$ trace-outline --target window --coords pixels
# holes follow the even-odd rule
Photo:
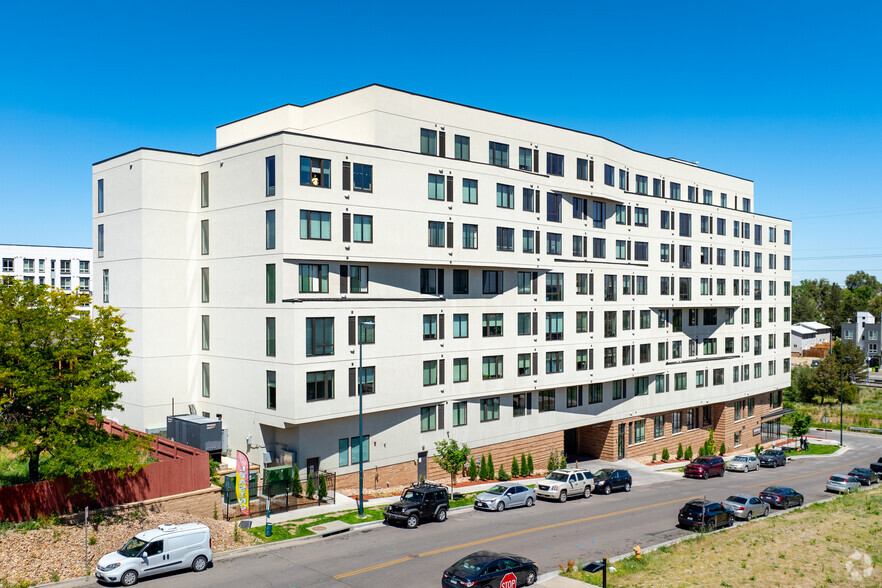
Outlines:
[[[202,387],[202,396],[207,398],[210,397],[210,364],[206,362],[201,363]]]
[[[438,315],[433,314],[423,315],[423,340],[434,340],[438,338],[437,327],[438,319]]]
[[[695,372],[696,378],[696,388],[705,387],[706,383],[706,372],[703,370],[699,370]]]
[[[423,128],[420,128],[420,153],[432,155],[437,155],[437,131]]]
[[[550,272],[546,274],[546,301],[563,301],[563,273],[558,273]]]
[[[681,200],[681,187],[679,183],[673,183],[673,181],[670,185],[670,199],[677,200]]]
[[[355,214],[353,217],[353,241],[357,242],[372,243],[372,216]]]
[[[660,262],[672,262],[671,253],[671,245],[663,242],[660,246]]]
[[[546,391],[539,391],[539,412],[543,412],[552,411],[555,409],[555,390],[548,390]]]
[[[329,266],[326,264],[299,264],[299,291],[302,293],[328,293],[328,280]]]
[[[583,333],[588,332],[588,311],[576,311],[576,333]]]
[[[307,401],[328,400],[334,398],[334,370],[310,372],[306,373],[306,391]]]
[[[349,266],[349,293],[367,293],[369,286],[369,275],[367,266],[353,266]]]
[[[351,463],[354,465],[361,462],[361,461],[368,462],[370,458],[370,442],[369,435],[363,435],[360,444],[357,436],[350,439],[351,453]]]
[[[509,146],[505,144],[489,141],[489,163],[493,165],[505,167],[509,166],[508,156]]]
[[[318,356],[326,356],[334,354],[334,317],[326,318],[306,318],[306,353],[307,357]]]
[[[679,391],[687,389],[687,372],[675,373],[675,388],[674,386],[675,391]]]
[[[209,268],[201,268],[201,299],[203,303],[209,303],[210,294]]]
[[[563,312],[546,312],[546,341],[563,340]]]
[[[453,314],[453,338],[468,338],[468,314]]]
[[[331,188],[331,181],[330,160],[300,156],[300,184],[327,188]]]
[[[500,401],[499,397],[495,397],[491,398],[480,399],[480,421],[483,422],[499,420],[499,409]]]
[[[462,231],[462,238],[463,240],[462,245],[464,249],[477,249],[478,245],[478,226],[471,224],[463,224]]]
[[[423,362],[423,386],[427,386],[436,385],[438,382],[438,360],[428,360]]]
[[[577,179],[584,180],[589,180],[589,165],[588,160],[577,158]]]
[[[612,400],[621,400],[627,397],[626,380],[616,380],[612,382]]]
[[[640,175],[636,175],[636,193],[639,194],[644,195],[648,194],[648,180],[647,176]]]
[[[635,396],[648,395],[649,389],[649,376],[644,376],[635,378]]]
[[[302,210],[300,212],[300,239],[331,240],[331,216],[329,212]]]
[[[497,227],[497,251],[514,251],[514,228]]]
[[[454,383],[464,382],[468,381],[468,358],[455,358],[453,364],[453,379]]]
[[[433,200],[438,200],[443,201],[445,198],[444,184],[445,180],[443,175],[429,173],[428,176],[428,199]]]
[[[671,413],[672,429],[672,434],[677,434],[681,432],[682,426],[682,412],[679,411]]]
[[[616,275],[604,275],[604,301],[616,301],[617,297],[616,286]]]
[[[589,278],[588,274],[582,273],[577,273],[576,278],[576,293],[579,295],[587,295],[589,290]]]
[[[637,444],[645,442],[645,418],[634,422],[634,443]]]
[[[99,223],[98,228],[98,239],[97,256],[100,258],[104,257],[105,248],[104,233],[104,225]],[[63,266],[62,267],[62,273],[64,273]],[[10,271],[12,271],[10,267]]]
[[[546,373],[563,373],[563,351],[554,351],[552,352],[546,352]]]
[[[564,156],[559,154],[548,152],[547,157],[546,173],[550,175],[563,176],[564,174]]]
[[[596,258],[601,259],[605,258],[605,248],[606,240],[602,238],[598,238],[594,237],[593,240],[593,257]]]
[[[604,349],[604,367],[607,368],[616,367],[617,363],[617,354],[616,356],[617,348],[615,347],[608,347]]]
[[[467,424],[467,402],[464,401],[460,402],[453,402],[453,426],[463,426]]]
[[[437,284],[436,279],[437,272],[435,269],[427,268],[420,268],[420,294],[437,294]]]
[[[538,192],[529,188],[523,188],[523,210],[531,212],[534,211],[535,205],[534,207],[535,194]]]
[[[576,352],[576,370],[581,371],[588,370],[589,368],[588,349],[577,349]]]
[[[687,197],[689,202],[697,202],[697,188],[693,186],[689,186],[688,189],[688,195]]]
[[[695,409],[686,409],[686,426],[687,430],[691,430],[696,428],[695,415]]]
[[[531,171],[533,170],[532,150],[530,148],[520,147],[519,150],[519,160],[518,164],[520,170]]]
[[[453,293],[456,294],[464,295],[469,293],[469,271],[461,269],[453,269]]]
[[[534,230],[524,229],[522,236],[522,246],[523,252],[528,253],[532,253],[534,250]]]
[[[557,233],[548,232],[546,235],[547,241],[547,254],[558,255],[562,254],[562,235]]]
[[[109,303],[109,269],[103,269],[103,303]],[[42,276],[41,278],[41,284],[42,282]]]
[[[104,213],[104,179],[99,179],[97,183],[97,203],[98,213]],[[203,207],[207,205],[207,203],[203,203]]]
[[[517,273],[518,279],[518,294],[532,294],[532,275],[530,271],[524,272],[520,271]]]
[[[470,138],[465,136],[455,135],[455,145],[454,158],[461,160],[470,160]]]
[[[532,375],[531,353],[523,353],[518,355],[518,376],[527,376]]]
[[[706,204],[713,204],[713,195],[711,190],[705,189],[703,191],[703,203]]]
[[[624,240],[616,240],[616,253],[615,257],[619,260],[625,260],[627,257],[627,242]]]
[[[276,354],[276,319],[273,317],[266,317],[266,355],[273,358]],[[332,340],[331,350],[331,354],[333,354],[333,342]]]
[[[482,319],[482,337],[495,337],[503,335],[503,313],[484,313]]]
[[[649,255],[649,247],[648,242],[643,242],[637,241],[634,245],[634,259],[637,261],[648,261]]]
[[[267,408],[272,410],[276,409],[276,371],[266,370],[266,388]]]
[[[442,221],[428,221],[428,247],[445,247],[445,223]]]
[[[562,214],[562,195],[553,192],[549,192],[546,194],[547,200],[547,220],[550,222],[561,222]]]
[[[527,312],[519,312],[518,315],[518,335],[532,335],[532,324],[531,313]]]
[[[593,201],[593,212],[592,216],[594,228],[605,228],[606,224],[606,202]]]
[[[691,214],[683,213],[679,213],[679,235],[685,237],[691,237]]]
[[[436,414],[437,408],[436,404],[431,406],[421,408],[421,432],[427,432],[436,430]]]
[[[623,190],[627,191],[629,187],[629,175],[626,169],[619,169],[619,188]]]
[[[573,257],[585,257],[585,237],[578,235],[573,235]]]
[[[500,270],[484,270],[483,273],[482,283],[483,289],[483,294],[501,294],[503,287],[503,272]]]
[[[647,208],[639,207],[635,207],[634,212],[634,225],[636,226],[649,227],[649,214]]]
[[[276,189],[275,164],[275,156],[270,156],[265,158],[265,172],[266,196],[274,196]],[[203,207],[208,206],[207,197],[207,178],[208,174],[206,171],[203,175],[205,178],[205,188],[203,196]]]
[[[785,271],[789,271],[791,269],[790,264],[791,266],[791,260],[790,256],[785,255],[784,258],[784,269]]]
[[[494,356],[484,356],[482,359],[482,379],[486,380],[502,378],[503,374],[503,356],[499,355]]]
[[[474,204],[478,204],[478,194],[477,190],[478,184],[477,180],[469,179],[464,178],[462,182],[462,199],[463,203]]]
[[[497,183],[497,207],[513,209],[514,207],[514,186]]]
[[[614,178],[614,174],[615,170],[613,166],[604,163],[604,183],[609,186],[614,186],[615,181]]]
[[[353,163],[353,191],[372,192],[372,165]]]

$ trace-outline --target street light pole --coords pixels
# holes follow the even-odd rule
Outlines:
[[[843,427],[842,429],[843,421],[843,365],[840,359],[840,447],[844,446],[843,445]]]
[[[363,354],[362,352],[364,327],[374,327],[374,322],[367,321],[360,324],[358,328],[359,357],[358,380],[358,390],[359,410],[358,427],[359,431],[358,435],[359,453],[359,487],[358,510],[358,518],[364,518],[363,497],[363,477],[364,473],[363,466],[363,397]]]

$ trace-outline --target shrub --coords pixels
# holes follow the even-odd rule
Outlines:
[[[492,454],[488,453],[487,461],[488,471],[488,479],[493,479],[495,475],[496,471],[493,461]]]
[[[652,463],[655,463],[657,460],[657,454],[655,453],[653,453],[652,458]]]
[[[754,448],[753,451],[758,458],[763,449],[761,445],[758,443],[757,443]]]
[[[668,449],[664,447],[661,457],[662,461],[667,461],[670,459],[670,455]]]
[[[316,490],[313,480],[313,476],[311,474],[307,479],[307,483],[306,494],[307,498],[312,499],[314,498]]]
[[[479,478],[482,480],[488,480],[491,475],[488,469],[488,462],[486,457],[482,453],[479,469]]]
[[[505,471],[503,466],[500,466],[497,475],[497,479],[500,481],[507,481],[511,479],[511,476]]]
[[[479,473],[477,463],[473,455],[469,463],[468,472],[468,476],[471,481],[475,481],[478,477]]]
[[[534,473],[534,465],[533,458],[532,454],[528,454],[527,457],[527,465],[528,475],[533,475]]]
[[[684,452],[684,458],[687,460],[691,460],[693,456],[693,450],[691,446],[692,445],[689,445]]]
[[[676,455],[677,460],[682,460],[684,455],[684,451],[683,448],[682,443],[679,443]]]
[[[302,483],[300,479],[298,466],[296,464],[293,466],[292,481],[292,486],[291,491],[294,496],[299,497],[303,496],[303,490]]]
[[[327,488],[327,484],[324,473],[319,475],[319,479],[318,498],[320,504],[323,499],[327,497],[328,493]]]
[[[88,542],[89,545],[93,545],[97,544],[98,541],[97,536],[93,535],[90,535]]]
[[[559,468],[564,469],[568,468],[568,463],[566,454],[562,451],[560,454]]]
[[[721,456],[725,455],[726,451],[726,447],[724,442],[722,442],[720,446],[719,453]]]
[[[520,459],[520,469],[521,475],[525,476],[531,473],[528,468],[527,460],[526,459],[526,455],[522,452]]]
[[[558,456],[557,456],[555,451],[552,451],[549,456],[546,466],[546,468],[549,472],[556,469],[559,462]]]
[[[520,476],[520,471],[517,458],[513,456],[512,460],[511,469],[511,478],[515,478]]]

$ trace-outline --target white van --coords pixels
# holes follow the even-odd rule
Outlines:
[[[133,585],[142,577],[189,568],[197,572],[205,570],[212,558],[210,531],[206,525],[199,523],[189,523],[180,525],[162,524],[158,528],[141,532],[131,539],[118,551],[103,556],[99,561],[95,572],[97,579],[129,586]]]

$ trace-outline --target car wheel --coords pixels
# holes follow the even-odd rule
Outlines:
[[[776,461],[774,461],[772,465],[773,468],[777,468],[778,466],[778,462]]]
[[[605,495],[609,495],[611,492],[611,488],[609,483],[607,483],[604,487],[604,493]]]
[[[804,502],[804,498],[801,497],[799,500],[798,506],[801,507],[803,506]]]
[[[753,512],[751,511],[749,511],[747,516],[746,519],[747,521],[751,521],[753,518]]]
[[[586,486],[583,492],[583,497],[587,499],[588,498],[590,498],[591,494],[591,490],[590,486]]]
[[[443,522],[447,520],[447,509],[445,508],[441,508],[437,513],[435,516],[435,520],[438,522]]]
[[[206,557],[202,555],[198,555],[193,561],[191,567],[194,572],[199,572],[204,571],[207,567],[208,563]]]
[[[707,480],[709,478],[709,474],[707,470],[704,470],[703,475],[702,474],[703,479]]]
[[[764,516],[769,516],[770,510],[770,509],[767,505],[764,510]]]
[[[566,502],[567,498],[567,494],[566,490],[562,490],[559,495],[559,501],[563,503],[564,502]]]
[[[129,570],[123,574],[121,578],[120,583],[125,586],[131,586],[136,584],[138,580],[138,573],[134,570]]]
[[[503,512],[505,508],[505,506],[504,502],[500,501],[497,505],[496,510],[499,512]]]
[[[529,586],[535,583],[536,579],[536,574],[533,570],[529,571],[526,577],[525,586]]]
[[[734,515],[730,515],[728,519],[728,526],[730,527],[734,526],[735,520],[735,519]]]
[[[525,506],[528,507],[528,508],[533,506],[534,505],[534,501],[532,497],[529,497],[526,499]]]
[[[723,477],[725,473],[725,469],[722,469],[720,472],[720,477]]]
[[[626,482],[624,486],[624,491],[626,492],[630,492],[631,490],[631,484],[630,482]]]
[[[419,524],[419,519],[418,515],[414,514],[411,514],[407,519],[406,524],[408,528],[416,528]]]
[[[710,520],[712,521],[708,521],[705,525],[705,528],[707,532],[713,532],[716,528],[716,524],[714,520]]]

